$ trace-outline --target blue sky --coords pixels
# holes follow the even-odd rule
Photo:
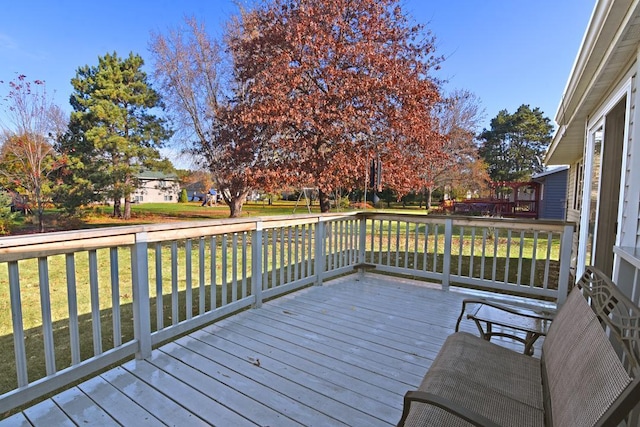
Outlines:
[[[445,90],[468,89],[478,96],[486,113],[482,126],[489,127],[490,120],[503,108],[513,113],[522,103],[541,108],[547,118],[553,119],[596,0],[403,0],[402,5],[414,20],[432,30],[437,40],[437,53],[447,57],[436,76],[448,80]],[[65,110],[70,111],[68,101],[71,90],[70,82],[78,67],[97,64],[97,57],[115,51],[122,57],[132,51],[141,55],[150,66],[151,60],[148,49],[151,32],[163,32],[182,23],[185,16],[194,16],[206,22],[209,31],[219,31],[226,19],[237,10],[233,0],[113,0],[102,2],[67,0],[28,0],[18,1],[0,0],[0,80],[9,81],[19,74],[25,74],[29,80],[38,79],[46,81],[49,93],[55,91],[55,99]]]

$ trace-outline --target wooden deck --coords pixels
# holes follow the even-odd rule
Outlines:
[[[465,293],[439,290],[439,286],[369,274],[361,280],[354,274],[265,303],[262,308],[242,312],[156,349],[149,360],[128,362],[44,401],[0,422],[0,426],[105,425],[145,426],[150,425],[286,426],[301,425],[326,426],[394,426],[400,418],[403,394],[408,390],[416,388],[448,334],[452,333]],[[462,328],[475,333],[475,326],[467,321]]]

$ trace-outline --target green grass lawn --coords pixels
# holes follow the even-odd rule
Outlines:
[[[180,219],[225,218],[229,216],[229,209],[225,204],[220,203],[216,206],[201,206],[201,202],[189,202],[185,203],[158,203],[136,204],[132,206],[132,213],[138,217],[152,216],[161,217],[171,217]],[[243,205],[241,217],[288,215],[295,213],[299,214],[304,213],[308,213],[307,207],[301,202],[296,208],[296,202],[290,201],[279,201],[273,202],[271,206],[266,202],[259,201],[257,202],[248,202]],[[311,213],[320,213],[319,205],[317,203],[311,206]],[[108,215],[111,208],[103,210]]]
[[[109,227],[116,226],[178,221],[192,221],[206,219],[221,219],[229,217],[229,208],[223,203],[211,207],[201,206],[201,202],[189,202],[185,203],[145,203],[132,205],[132,217],[129,221],[112,217],[113,207],[104,205],[87,208],[81,216],[71,218],[64,215],[58,209],[47,209],[44,217],[45,231],[53,231]],[[240,217],[291,215],[295,209],[296,214],[308,213],[306,206],[301,202],[296,208],[296,201],[278,201],[270,205],[265,202],[246,202]],[[17,216],[11,234],[28,234],[37,232],[37,220],[35,216]],[[317,203],[311,206],[311,213],[321,213]]]

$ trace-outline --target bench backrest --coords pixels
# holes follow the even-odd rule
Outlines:
[[[547,424],[557,426],[583,426],[618,425],[640,400],[640,379],[638,373],[640,357],[640,310],[599,270],[589,267],[582,276],[555,318],[545,339],[542,356]]]

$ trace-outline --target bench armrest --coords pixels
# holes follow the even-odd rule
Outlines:
[[[464,314],[466,311],[466,304],[482,304],[488,306],[519,316],[543,320],[553,321],[554,316],[551,314],[548,315],[542,314],[525,313],[521,311],[515,306],[504,305],[499,303],[484,299],[464,299],[462,303],[462,308],[459,316],[456,323],[455,332],[459,332],[459,327]]]
[[[454,403],[447,399],[429,392],[419,391],[410,391],[405,394],[403,412],[397,427],[403,427],[410,410],[411,403],[416,402],[433,405],[442,409],[476,426],[483,427],[499,427],[499,425],[480,414]]]

